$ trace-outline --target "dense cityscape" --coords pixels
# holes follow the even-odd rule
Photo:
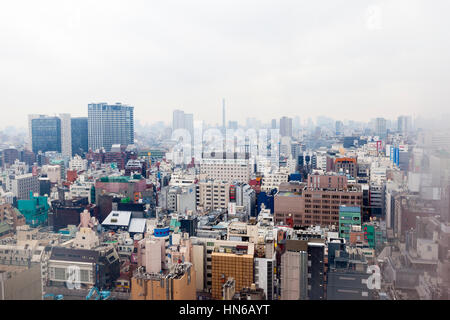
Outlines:
[[[83,108],[85,117],[73,117],[69,114],[29,114],[27,130],[9,129],[1,132],[0,268],[1,300],[411,300],[449,300],[450,276],[449,246],[450,224],[450,133],[445,120],[433,120],[402,114],[395,119],[375,118],[364,122],[320,116],[315,119],[283,116],[265,123],[256,117],[237,122],[227,111],[227,102],[224,98],[211,111],[221,115],[222,124],[209,124],[201,119],[201,115],[174,109],[172,121],[142,125],[135,117],[136,107],[121,103],[92,103]]]

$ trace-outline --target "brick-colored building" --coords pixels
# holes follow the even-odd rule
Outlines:
[[[178,269],[172,273],[162,274],[152,274],[136,272],[131,281],[131,293],[130,300],[196,300],[196,276],[195,271],[191,264],[185,264],[181,265],[178,265]]]
[[[213,252],[211,256],[212,258],[212,295],[213,299],[220,300],[222,299],[222,287],[229,278],[235,279],[235,291],[240,292],[242,288],[251,286],[253,282],[253,255]]]
[[[335,170],[336,172],[340,172],[342,168],[342,173],[348,173],[351,177],[356,177],[358,172],[357,165],[357,159],[353,158],[345,157],[341,158],[337,158],[335,161]]]
[[[362,206],[363,202],[361,186],[357,185],[351,185],[347,184],[346,178],[338,175],[323,175],[321,176],[312,176],[313,178],[318,177],[325,177],[311,182],[311,176],[308,177],[308,183],[311,187],[305,186],[303,189],[296,192],[280,192],[276,194],[274,202],[274,213],[275,223],[287,223],[286,219],[290,217],[293,219],[293,224],[299,226],[306,226],[316,224],[324,226],[332,225],[338,225],[339,219],[339,208],[341,205],[352,206]],[[322,187],[326,185],[326,189]],[[331,180],[327,179],[331,177]]]

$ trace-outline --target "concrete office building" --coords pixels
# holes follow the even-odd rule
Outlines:
[[[88,162],[86,159],[82,159],[79,155],[75,155],[69,162],[69,168],[70,170],[74,170],[78,172],[87,170]]]
[[[125,105],[118,103],[114,105],[109,105],[106,103],[88,104],[88,147],[94,151],[103,148],[107,151],[110,151],[113,144],[128,145],[134,144],[134,107]]]
[[[198,183],[197,190],[197,206],[203,208],[207,210],[214,210],[227,209],[230,198],[230,183],[225,182],[217,180],[212,181],[211,180],[207,181],[202,181]]]
[[[308,245],[307,241],[297,240],[286,240],[286,251],[282,254],[281,259],[280,279],[281,287],[281,300],[308,300]]]
[[[26,174],[15,176],[11,181],[11,185],[12,189],[11,190],[14,195],[18,200],[25,199],[30,199],[30,191],[32,194],[37,193],[39,194],[40,188],[38,177],[31,174]]]
[[[314,224],[323,226],[338,225],[339,221],[339,205],[358,206],[362,206],[362,191],[360,185],[347,184],[345,180],[340,180],[331,176],[324,175],[322,179],[311,181],[311,174],[308,178],[308,185],[300,189],[296,188],[297,192],[287,191],[280,191],[275,195],[274,206],[274,217],[276,223],[280,222],[285,223],[289,217],[293,219],[294,225],[301,226],[307,226]],[[323,184],[332,186],[333,187],[319,188]],[[330,180],[326,178],[333,178]]]
[[[211,154],[203,154],[200,165],[200,174],[204,174],[208,176],[209,179],[222,181],[248,183],[253,172],[249,158],[249,154],[245,153],[244,154],[232,153],[213,153]]]
[[[283,170],[281,171],[265,174],[262,180],[261,189],[261,191],[265,192],[269,192],[273,189],[278,189],[280,184],[286,182],[288,182],[289,175],[287,171],[288,170]]]

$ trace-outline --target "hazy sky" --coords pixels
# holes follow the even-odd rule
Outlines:
[[[26,115],[30,113],[71,113],[75,115],[87,115],[87,104],[91,102],[121,102],[135,106],[135,117],[143,122],[171,121],[172,111],[177,108],[194,113],[194,118],[221,124],[221,99],[227,98],[227,120],[238,120],[243,123],[246,117],[256,116],[265,121],[285,115],[302,117],[324,115],[336,118],[361,120],[379,116],[393,118],[401,114],[440,114],[450,109],[450,0],[391,0],[387,1],[341,0],[318,1],[214,0],[126,0],[65,1],[61,0],[0,1],[0,129],[10,125],[27,127]]]

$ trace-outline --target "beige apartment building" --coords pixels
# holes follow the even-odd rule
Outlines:
[[[207,210],[215,210],[226,209],[228,208],[229,198],[230,183],[222,181],[217,180],[211,181],[202,181],[197,184],[197,207],[201,207]]]
[[[220,153],[216,153],[218,154],[203,155],[200,165],[200,174],[205,174],[209,179],[230,182],[235,182],[248,183],[252,174],[252,166],[247,154],[226,153],[228,154]]]

